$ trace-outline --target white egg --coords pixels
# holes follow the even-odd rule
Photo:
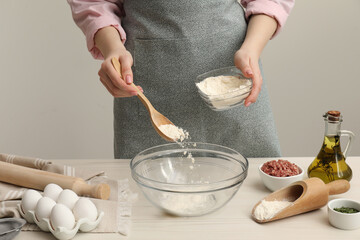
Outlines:
[[[52,199],[48,197],[42,197],[38,202],[35,209],[35,215],[38,221],[39,221],[44,218],[49,218],[53,207],[56,205],[56,202]]]
[[[56,230],[56,228],[63,227],[69,230],[73,229],[75,224],[75,219],[73,214],[71,210],[66,206],[58,203],[52,209],[50,216],[50,223],[54,230]]]
[[[59,195],[58,200],[57,198],[57,203],[59,203],[63,204],[72,210],[74,208],[75,204],[79,199],[78,195],[73,191],[68,189],[64,189]]]
[[[63,190],[59,185],[51,183],[52,184],[49,184],[45,187],[44,192],[44,196],[48,197],[54,200],[55,201],[57,201],[59,195]]]
[[[21,205],[24,212],[25,213],[28,211],[33,210],[31,211],[35,210],[37,203],[42,196],[39,192],[31,189],[25,191],[22,197]]]
[[[90,220],[91,221],[95,221],[97,218],[98,214],[97,209],[95,205],[90,199],[86,198],[80,198],[76,203],[73,210],[74,215],[76,220],[78,220],[82,218],[86,218]]]

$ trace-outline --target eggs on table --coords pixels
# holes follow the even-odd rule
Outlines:
[[[22,200],[23,198],[21,205],[23,211],[26,212],[31,210],[35,210],[37,204],[40,198],[42,198],[42,195],[38,192],[34,190],[27,190],[23,195]]]
[[[43,219],[49,219],[52,227],[54,229],[61,227],[68,229],[73,229],[77,220],[84,218],[94,222],[98,216],[98,212],[94,203],[89,198],[79,198],[77,194],[73,191],[68,189],[63,189],[59,186],[55,184],[49,184],[45,187],[43,195],[42,195],[37,191],[30,189],[23,194],[22,200],[20,205],[23,212],[33,211],[36,219],[39,223]]]

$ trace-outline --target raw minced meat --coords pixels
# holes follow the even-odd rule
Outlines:
[[[280,160],[274,160],[264,163],[261,169],[263,172],[269,175],[277,177],[285,177],[297,175],[301,173],[301,170],[297,165],[286,160],[278,159]]]

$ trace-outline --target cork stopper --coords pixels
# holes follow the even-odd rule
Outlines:
[[[340,111],[332,110],[329,111],[323,116],[329,120],[329,121],[334,122],[342,121],[342,117]]]

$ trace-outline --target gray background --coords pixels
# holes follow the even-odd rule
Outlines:
[[[45,0],[23,1],[0,1],[0,152],[44,158],[113,158],[112,105],[112,96],[107,92],[98,79],[97,72],[101,63],[92,59],[86,48],[84,36],[72,20],[70,9],[66,1],[49,1]],[[265,75],[268,85],[282,150],[284,156],[315,156],[321,147],[324,130],[323,113],[332,109],[340,110],[345,118],[341,129],[351,130],[357,135],[349,155],[360,155],[359,96],[360,79],[358,74],[360,54],[360,1],[356,0],[337,1],[333,0],[298,0],[287,23],[281,34],[269,43],[264,51],[262,58]],[[344,145],[347,139],[342,139]]]

